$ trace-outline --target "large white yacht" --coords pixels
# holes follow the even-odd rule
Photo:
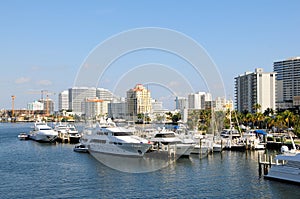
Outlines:
[[[91,155],[92,155],[97,159],[101,161],[101,154],[105,154],[121,156],[138,157],[142,157],[148,150],[152,145],[146,140],[137,136],[133,135],[133,131],[129,129],[122,127],[117,127],[114,122],[107,120],[109,121],[104,121],[97,123],[95,127],[89,127],[84,129],[80,142],[86,146]]]
[[[56,140],[58,135],[59,134],[55,131],[49,126],[44,122],[38,121],[34,123],[34,128],[31,132],[30,130],[30,136],[29,134],[30,139],[40,142],[52,142]]]

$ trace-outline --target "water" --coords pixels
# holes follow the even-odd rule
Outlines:
[[[235,152],[225,151],[220,154],[214,154],[204,158],[196,156],[178,160],[173,164],[157,171],[145,173],[131,173],[121,172],[110,168],[96,161],[91,155],[73,152],[73,145],[67,144],[48,144],[31,141],[19,141],[17,135],[21,132],[29,132],[31,124],[14,124],[0,123],[0,134],[0,198],[41,198],[45,199],[52,198],[300,198],[300,186],[291,184],[267,180],[258,175],[257,152]]]

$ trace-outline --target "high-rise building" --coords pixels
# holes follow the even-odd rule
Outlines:
[[[264,112],[268,108],[275,110],[275,72],[263,72],[263,68],[258,68],[253,72],[248,72],[235,78],[235,93],[236,107],[239,112],[248,111],[252,113],[257,111]],[[256,110],[255,104],[260,104],[260,109]]]
[[[188,95],[188,108],[191,109],[204,109],[209,108],[211,107],[212,97],[210,93],[200,92],[196,92],[198,93],[192,93]]]
[[[40,99],[39,102],[43,103],[44,111],[46,114],[53,114],[54,112],[54,101],[52,99],[46,98],[48,99]]]
[[[101,88],[97,88],[96,91],[96,97],[99,99],[107,101],[112,101],[114,97],[113,93],[107,89]]]
[[[277,61],[273,63],[274,72],[276,72],[276,104],[277,108],[281,109],[285,109],[290,108],[293,106],[294,97],[300,96],[300,57],[294,57],[289,59],[281,61]]]
[[[214,110],[217,111],[227,111],[228,109],[232,111],[234,108],[233,101],[231,100],[226,100],[226,98],[224,97],[217,97],[214,101]]]
[[[197,93],[192,93],[188,95],[188,108],[191,109],[202,109],[201,96],[205,94],[204,92],[199,92]]]
[[[128,110],[127,102],[112,102],[114,103],[109,103],[108,106],[108,116],[109,118],[120,119],[126,119],[131,120],[132,118],[126,116],[127,108]]]
[[[27,110],[34,111],[39,110],[41,110],[39,111],[44,110],[44,103],[37,101],[33,101],[35,102],[28,103],[27,106]]]
[[[74,87],[69,89],[69,110],[73,110],[71,111],[73,112],[80,115],[84,113],[84,102],[86,98],[92,98],[90,99],[96,98],[96,88],[80,87]]]
[[[107,116],[108,112],[108,104],[111,102],[109,101],[96,98],[91,99],[87,98],[86,97],[84,104],[84,111],[87,118],[92,118],[98,116]]]
[[[176,97],[175,100],[175,106],[176,104],[175,108],[176,107],[175,109],[179,110],[183,110],[188,108],[188,99],[184,97]]]
[[[127,97],[126,99],[128,107],[128,114],[131,116],[135,116],[138,114],[142,113],[142,114],[146,113],[150,113],[152,109],[151,102],[151,98],[150,91],[145,88],[142,84],[137,84],[134,88],[127,91]]]
[[[61,91],[63,92],[59,93],[58,100],[58,109],[59,111],[64,110],[68,110],[69,108],[69,97],[68,90],[64,90],[66,91]]]

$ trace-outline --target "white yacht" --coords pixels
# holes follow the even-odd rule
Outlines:
[[[79,141],[81,137],[81,136],[78,131],[74,125],[70,125],[70,123],[67,127],[67,131],[69,136],[69,142],[72,143],[79,143]]]
[[[172,152],[176,154],[176,156],[189,156],[196,145],[194,141],[190,142],[185,141],[187,140],[182,139],[174,132],[169,130],[163,129],[157,132],[150,140],[153,144],[153,149],[156,150],[167,151],[171,153],[173,153]]]
[[[300,183],[300,152],[295,153],[285,152],[287,153],[281,154],[276,156],[275,161],[276,159],[276,164],[271,166],[271,167],[267,175],[265,175],[266,178],[284,181],[288,181],[293,182]]]
[[[121,156],[137,157],[141,157],[148,151],[151,146],[151,144],[146,140],[137,136],[133,135],[132,130],[121,127],[117,127],[114,123],[110,121],[104,122],[102,120],[101,124],[97,123],[95,127],[91,127],[84,129],[80,142],[86,146],[91,155],[92,155],[101,162],[101,154],[105,154]]]
[[[54,130],[58,133],[58,137],[57,140],[61,142],[66,143],[69,141],[69,137],[67,129],[68,129],[67,124],[65,123],[60,123],[54,126]]]
[[[39,122],[35,122],[34,127],[35,128],[31,131],[30,132],[30,136],[29,134],[30,139],[40,142],[52,142],[56,140],[58,135],[59,134],[55,131],[49,126],[44,122],[43,122],[37,121]]]
[[[292,143],[292,149],[288,149],[287,146],[283,146],[281,149],[282,154],[277,155],[275,158],[276,162],[275,165],[272,165],[267,175],[265,175],[266,178],[278,180],[291,182],[300,183],[300,152],[296,147],[293,139],[290,134],[290,136]]]

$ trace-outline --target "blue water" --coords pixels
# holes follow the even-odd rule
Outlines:
[[[257,160],[258,152],[253,151],[245,153],[225,151],[220,154],[214,154],[204,158],[196,156],[178,160],[173,164],[154,172],[133,174],[118,171],[107,167],[94,159],[91,155],[73,152],[73,145],[67,144],[53,144],[39,143],[32,141],[19,141],[17,135],[21,132],[29,132],[31,124],[20,124],[0,123],[0,198],[41,198],[45,199],[52,198],[300,198],[300,186],[269,180],[259,177]]]

